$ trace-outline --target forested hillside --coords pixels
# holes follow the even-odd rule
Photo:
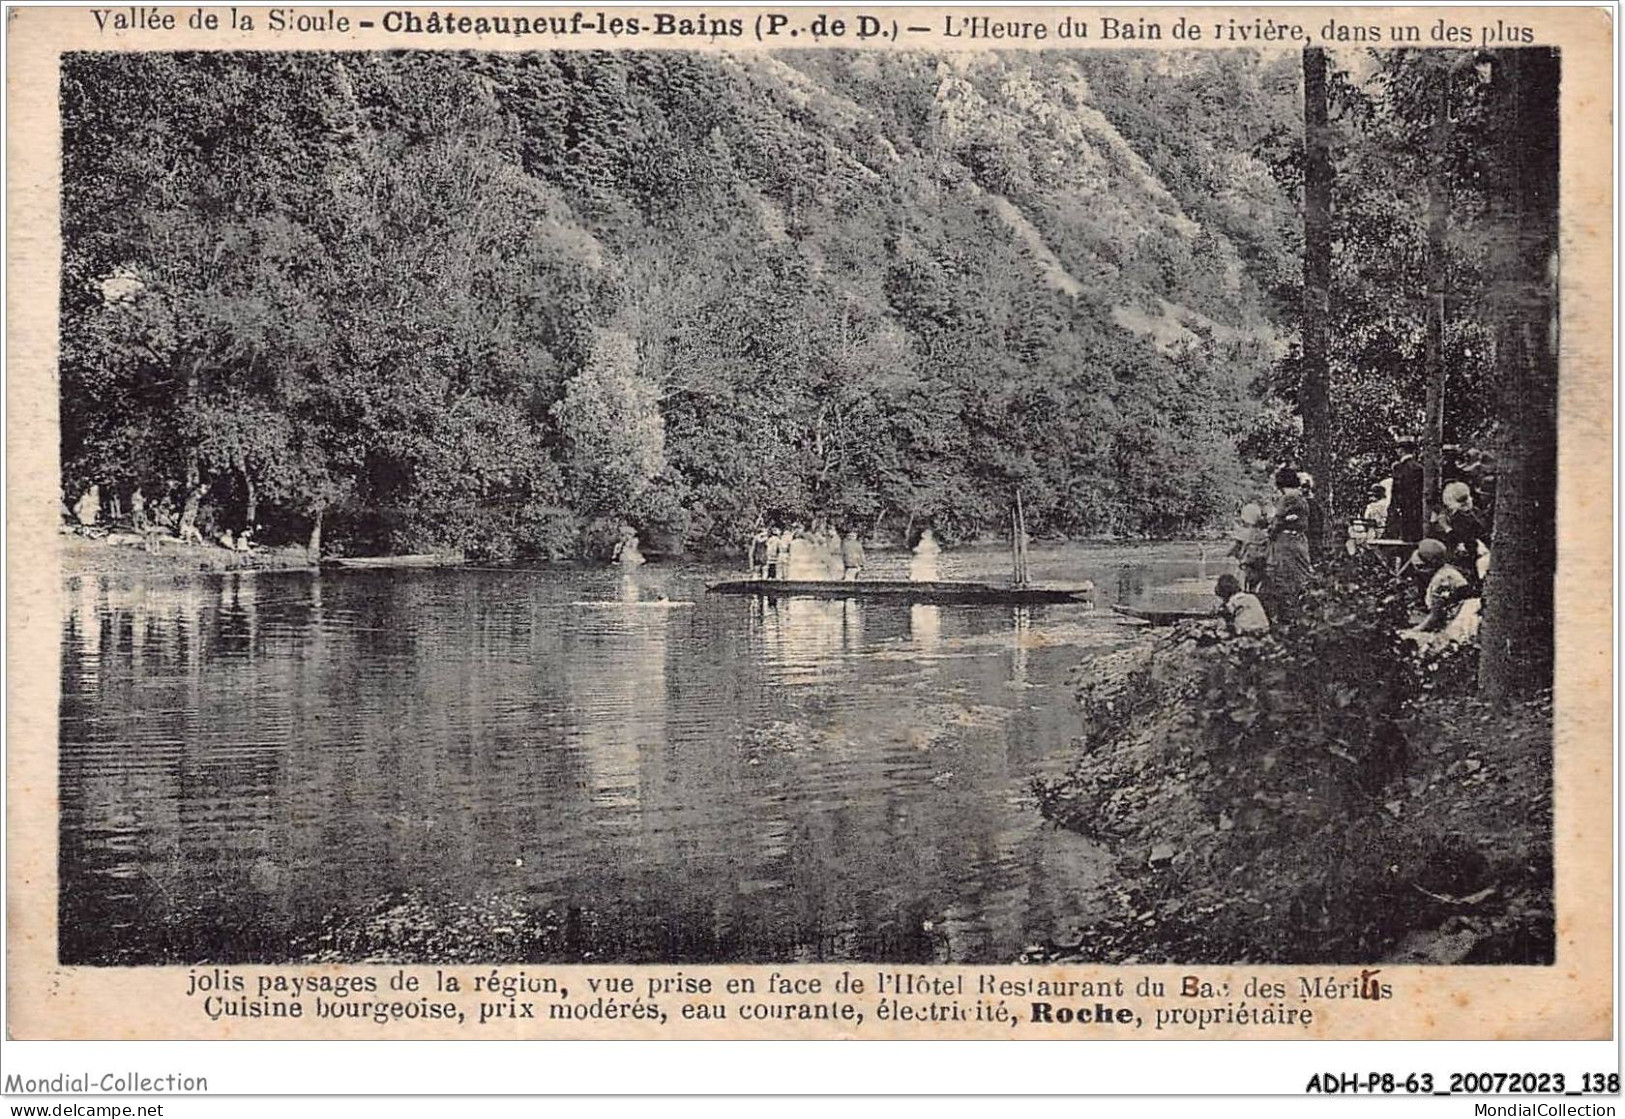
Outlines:
[[[1000,531],[1018,488],[1036,531],[1164,535],[1197,528],[1228,512],[1242,469],[1236,447],[1260,412],[1252,394],[1287,350],[1302,234],[1287,180],[1302,116],[1295,53],[948,55],[827,52],[724,57],[680,53],[75,55],[64,60],[62,395],[64,490],[177,491],[195,478],[220,524],[264,523],[268,535],[301,540],[318,524],[344,547],[460,547],[479,554],[571,555],[620,521],[687,546],[735,546],[762,517],[827,517],[883,537],[929,521],[950,539]]]

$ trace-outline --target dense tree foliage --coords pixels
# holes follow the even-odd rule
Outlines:
[[[569,553],[593,518],[618,518],[687,544],[736,544],[761,518],[825,516],[883,534],[930,521],[951,538],[1000,531],[1017,489],[1038,532],[1164,534],[1192,530],[1226,513],[1240,484],[1236,439],[1256,424],[1249,386],[1269,383],[1295,260],[1292,193],[1269,169],[1297,116],[1295,59],[1135,54],[940,57],[836,52],[730,58],[675,53],[469,55],[77,55],[64,60],[63,489],[168,490],[198,480],[227,528],[255,518],[289,539],[322,525],[346,546],[456,546],[483,553]]]
[[[736,546],[762,519],[827,517],[888,538],[928,521],[950,539],[1002,532],[1018,489],[1035,532],[1159,535],[1193,531],[1227,515],[1243,485],[1241,458],[1325,462],[1321,492],[1352,513],[1390,461],[1392,432],[1422,427],[1428,382],[1440,383],[1442,440],[1489,445],[1496,439],[1494,262],[1506,154],[1488,58],[1464,51],[1327,53],[1325,136],[1333,175],[1325,340],[1329,448],[1304,445],[1303,81],[1299,56],[1245,52],[956,55],[828,51],[731,57],[679,53],[75,55],[65,59],[62,339],[64,497],[89,485],[177,493],[196,478],[227,528],[256,519],[287,540],[323,525],[343,546],[569,554],[593,521],[628,521],[673,543]]]
[[[1276,453],[1329,465],[1328,488],[1347,513],[1357,513],[1365,485],[1388,473],[1392,432],[1421,431],[1426,501],[1437,501],[1450,468],[1441,452],[1448,443],[1493,450],[1499,465],[1486,615],[1483,686],[1494,699],[1540,691],[1551,684],[1552,581],[1555,569],[1557,217],[1557,59],[1549,50],[1513,50],[1493,52],[1400,50],[1347,56],[1328,85],[1332,142],[1332,245],[1326,299],[1306,299],[1300,333],[1304,347],[1281,364],[1278,385],[1303,418],[1300,446],[1276,432]],[[1310,342],[1330,326],[1326,360],[1333,423],[1322,435],[1312,421],[1327,383],[1314,376]],[[1306,171],[1283,162],[1285,183]],[[1307,226],[1319,216],[1306,199]]]
[[[1393,457],[1392,433],[1426,429],[1429,379],[1442,374],[1438,439],[1446,444],[1492,446],[1498,436],[1494,421],[1494,281],[1488,255],[1503,233],[1496,200],[1504,184],[1501,137],[1512,125],[1494,105],[1489,56],[1469,51],[1396,50],[1329,53],[1327,84],[1333,182],[1328,348],[1331,418],[1328,460],[1341,510],[1354,514],[1364,502],[1365,487],[1386,474]],[[1250,448],[1264,457],[1303,457],[1297,426],[1267,419],[1296,412],[1303,367],[1295,344],[1267,387],[1286,407],[1269,407]],[[1284,146],[1269,154],[1278,179],[1288,190],[1301,189],[1304,174],[1298,152]],[[1288,337],[1296,338],[1298,298],[1287,302]]]

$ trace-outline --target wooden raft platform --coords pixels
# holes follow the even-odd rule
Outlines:
[[[1215,618],[1220,616],[1217,610],[1201,611],[1149,608],[1118,604],[1111,604],[1110,609],[1120,615],[1155,625],[1171,625],[1181,620],[1194,619]]]
[[[1018,605],[1041,604],[1093,603],[1094,585],[1014,587],[974,582],[948,581],[861,580],[849,582],[830,580],[739,580],[711,584],[707,589],[710,593],[752,595],[767,598],[800,597],[835,599],[869,599],[904,603]]]
[[[459,565],[465,563],[465,557],[459,553],[427,553],[389,556],[351,557],[337,557],[322,560],[323,566],[350,568],[442,567]]]

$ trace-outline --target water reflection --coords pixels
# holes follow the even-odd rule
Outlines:
[[[408,892],[455,913],[503,907],[571,914],[570,950],[624,960],[1007,960],[1093,907],[1103,856],[1086,842],[1043,826],[1025,798],[1032,775],[1060,768],[1077,726],[1064,676],[1081,659],[1124,638],[1117,627],[1078,608],[972,608],[706,596],[707,571],[647,566],[634,573],[524,570],[240,574],[175,580],[72,579],[66,584],[61,704],[61,957],[73,963],[278,960],[314,950],[335,918],[365,920]],[[434,959],[433,944],[405,944],[402,957]]]
[[[936,605],[922,604],[912,604],[909,608],[909,618],[910,634],[916,648],[926,654],[934,654],[940,645],[941,633],[941,607]]]
[[[862,627],[858,616],[862,606],[856,601],[785,597],[763,600],[761,620],[764,651],[783,682],[810,681],[822,679],[837,665],[845,651],[861,643]]]
[[[1032,611],[1030,607],[1018,606],[1013,609],[1014,638],[1011,651],[1011,685],[1023,688],[1029,686],[1029,672],[1030,650],[1034,637]]]

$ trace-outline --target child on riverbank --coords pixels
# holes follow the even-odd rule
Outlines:
[[[1232,635],[1239,636],[1259,635],[1268,632],[1270,624],[1268,616],[1261,602],[1257,596],[1243,589],[1238,579],[1234,575],[1227,574],[1219,576],[1213,591],[1220,601],[1220,610]]]
[[[1238,522],[1232,532],[1232,544],[1227,554],[1238,563],[1242,589],[1252,592],[1262,585],[1266,575],[1269,537],[1264,525],[1264,517],[1261,507],[1255,503],[1248,503],[1241,508]]]

